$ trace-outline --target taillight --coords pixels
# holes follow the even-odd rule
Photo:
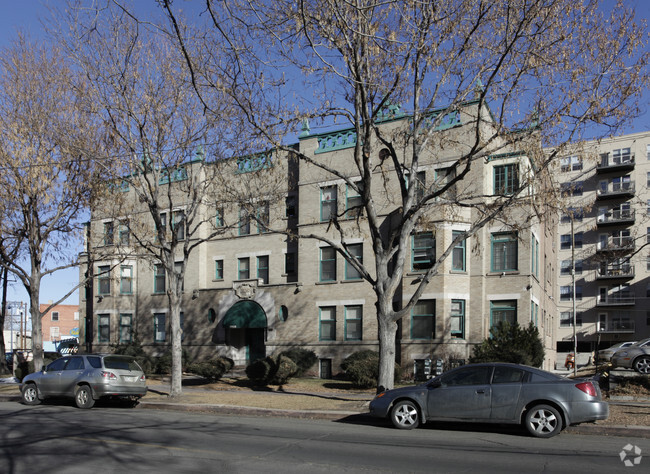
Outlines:
[[[113,373],[108,371],[102,371],[100,374],[103,379],[110,380],[117,380],[117,376]]]
[[[145,382],[146,380],[144,373],[139,379],[140,382]]]
[[[574,385],[582,391],[591,396],[596,397],[597,393],[595,388],[592,382],[583,382],[578,384]]]

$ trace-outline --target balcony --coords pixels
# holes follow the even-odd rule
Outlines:
[[[601,162],[597,166],[595,171],[599,174],[620,171],[626,171],[634,169],[635,165],[635,159],[634,154],[622,154],[624,155],[612,156],[614,157],[605,156],[601,157]]]
[[[628,263],[623,264],[612,264],[600,267],[597,271],[597,279],[605,279],[628,278],[633,278],[635,275],[634,266]]]
[[[635,192],[635,181],[627,181],[625,182],[612,182],[608,183],[606,188],[601,188],[597,190],[597,199],[601,200],[610,199],[620,198],[625,197],[630,197],[634,196]]]
[[[627,209],[619,210],[610,210],[606,213],[598,216],[597,221],[598,227],[602,227],[618,225],[630,225],[634,224],[635,220],[635,214],[634,210]]]
[[[635,243],[633,237],[617,237],[615,238],[610,238],[605,242],[602,241],[597,243],[597,252],[615,252],[626,253],[635,250]]]
[[[597,306],[603,307],[604,306],[627,306],[635,304],[635,298],[634,293],[630,291],[624,292],[617,292],[605,295],[599,295],[597,299]]]
[[[597,329],[598,333],[635,333],[635,321],[630,319],[622,319],[620,320],[606,321],[602,321],[598,322]]]

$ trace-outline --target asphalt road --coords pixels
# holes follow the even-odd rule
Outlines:
[[[469,426],[427,425],[414,431],[399,431],[380,421],[371,421],[362,417],[351,417],[343,421],[303,420],[278,418],[223,416],[172,411],[131,409],[104,405],[88,410],[77,409],[68,402],[50,403],[31,408],[14,402],[0,402],[0,473],[96,473],[151,472],[164,473],[201,472],[265,472],[519,472],[593,473],[598,472],[646,472],[650,462],[650,439],[565,434],[546,440],[530,438],[518,428],[474,425]],[[641,449],[640,464],[626,468],[619,454],[628,443]],[[632,460],[638,455],[630,454],[625,459]]]

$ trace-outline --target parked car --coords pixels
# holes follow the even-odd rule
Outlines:
[[[556,435],[566,426],[603,419],[609,417],[609,406],[602,398],[598,384],[590,380],[580,379],[568,379],[539,369],[515,364],[499,363],[466,364],[419,385],[395,389],[378,394],[370,404],[370,412],[373,416],[390,419],[395,427],[401,429],[410,429],[429,421],[456,421],[480,423],[522,424],[532,436],[546,438]]]
[[[13,353],[11,352],[5,352],[5,359],[7,366],[8,370],[13,371]]]
[[[103,397],[112,397],[128,399],[134,403],[147,392],[146,379],[143,371],[133,357],[119,355],[89,354],[62,357],[50,363],[40,372],[29,374],[23,380],[20,386],[23,402],[28,405],[37,405],[46,397],[73,397],[78,408],[91,408],[97,400]]]
[[[612,365],[615,368],[631,368],[640,373],[645,374],[650,374],[650,338],[647,338],[636,343],[628,347],[620,349],[614,353],[611,359]]]
[[[610,362],[613,355],[619,349],[628,347],[636,343],[636,341],[629,341],[625,342],[621,342],[611,346],[611,347],[601,350],[597,351],[597,360],[600,362]]]

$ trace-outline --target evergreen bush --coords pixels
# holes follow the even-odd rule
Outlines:
[[[292,348],[281,353],[280,355],[290,358],[297,366],[297,371],[294,377],[302,377],[318,360],[318,358],[314,351],[309,350],[302,348]]]
[[[209,360],[187,365],[186,371],[204,378],[209,381],[212,382],[219,380],[222,376],[232,368],[233,363],[232,359],[220,357],[216,357]]]
[[[521,364],[540,368],[544,360],[545,353],[542,341],[539,335],[538,328],[531,323],[524,329],[516,323],[500,322],[491,329],[491,336],[475,347],[469,361],[473,363],[482,362],[507,362]]]

